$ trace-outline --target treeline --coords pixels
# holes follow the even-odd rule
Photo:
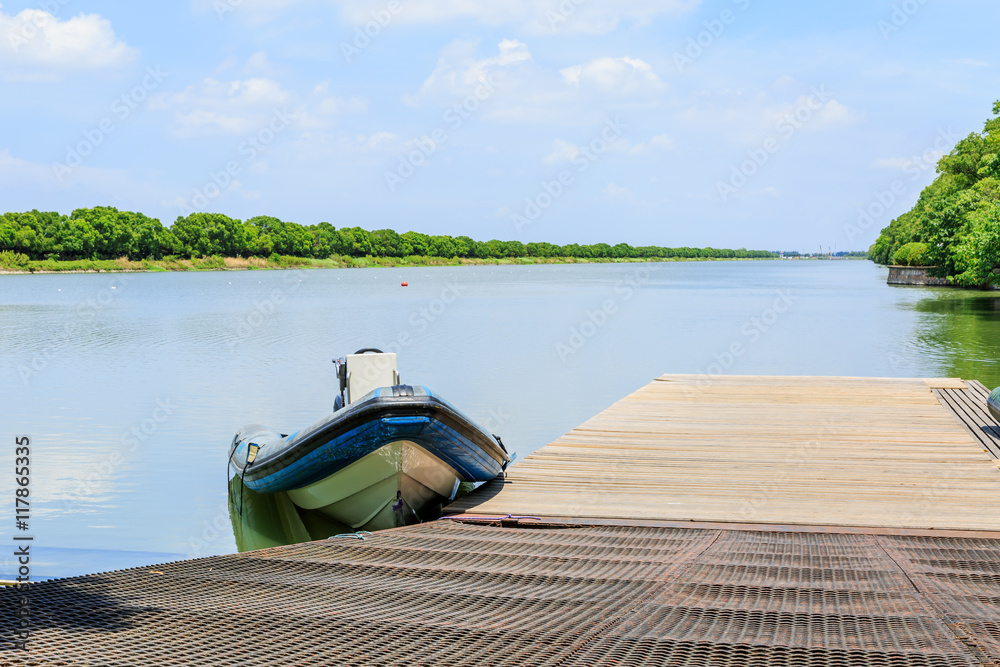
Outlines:
[[[0,251],[21,254],[32,260],[94,260],[127,258],[131,260],[156,260],[172,257],[258,257],[285,256],[322,259],[333,257],[384,257],[399,258],[417,256],[448,258],[491,259],[534,257],[549,258],[608,259],[681,258],[703,259],[771,258],[775,253],[741,249],[634,247],[627,244],[559,245],[545,243],[491,240],[482,242],[463,236],[454,237],[424,234],[412,231],[401,234],[389,229],[369,231],[356,227],[338,229],[327,222],[306,226],[261,215],[242,222],[221,214],[195,213],[177,219],[171,227],[164,227],[157,219],[109,207],[77,209],[70,216],[36,211],[3,214],[0,218]]]
[[[884,229],[870,251],[870,257],[879,264],[934,266],[932,273],[964,286],[1000,285],[1000,275],[996,272],[1000,264],[1000,101],[993,108],[994,117],[986,122],[983,133],[973,133],[958,143],[951,152],[940,159],[937,166],[938,176],[933,183],[923,190],[914,208],[895,219]]]

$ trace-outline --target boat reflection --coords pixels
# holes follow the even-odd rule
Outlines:
[[[318,511],[303,509],[293,504],[285,492],[262,494],[246,487],[237,475],[229,481],[229,512],[236,542],[239,552],[325,539],[335,535],[355,532],[350,527],[335,521]]]
[[[228,507],[237,548],[240,553],[260,549],[326,539],[333,536],[354,533],[355,529],[334,520],[318,510],[308,510],[295,505],[285,492],[262,494],[254,491],[244,485],[237,475],[229,480]],[[483,484],[462,482],[455,497],[460,499]],[[423,520],[436,519],[440,514],[440,504],[436,514]]]

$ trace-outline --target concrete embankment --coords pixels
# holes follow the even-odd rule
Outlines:
[[[951,286],[952,284],[945,278],[934,277],[929,275],[930,267],[889,266],[889,275],[886,284],[893,285],[939,286]]]

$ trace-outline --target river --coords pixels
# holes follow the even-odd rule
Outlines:
[[[403,382],[427,385],[497,434],[522,458],[662,373],[960,377],[1000,386],[1000,296],[974,291],[886,286],[886,270],[866,261],[759,261],[337,270],[0,276],[0,452],[6,474],[0,475],[0,539],[9,542],[14,532],[14,438],[27,435],[31,440],[29,533],[33,536],[33,575],[66,576],[236,550],[227,508],[226,450],[237,428],[254,421],[290,433],[329,413],[337,390],[331,359],[368,346],[397,352]],[[0,556],[0,579],[17,570],[12,558]]]

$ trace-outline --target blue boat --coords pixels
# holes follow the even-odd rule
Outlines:
[[[987,405],[990,412],[995,420],[1000,424],[1000,387],[998,387],[990,394],[987,400]]]
[[[319,511],[334,520],[358,530],[375,530],[412,524],[439,517],[442,505],[455,498],[462,483],[486,482],[500,475],[510,461],[502,442],[426,387],[401,384],[396,367],[396,355],[373,350],[364,350],[335,361],[342,388],[331,415],[294,434],[284,435],[261,425],[248,425],[235,434],[230,450],[230,468],[246,487],[258,493],[285,493],[298,508]]]

